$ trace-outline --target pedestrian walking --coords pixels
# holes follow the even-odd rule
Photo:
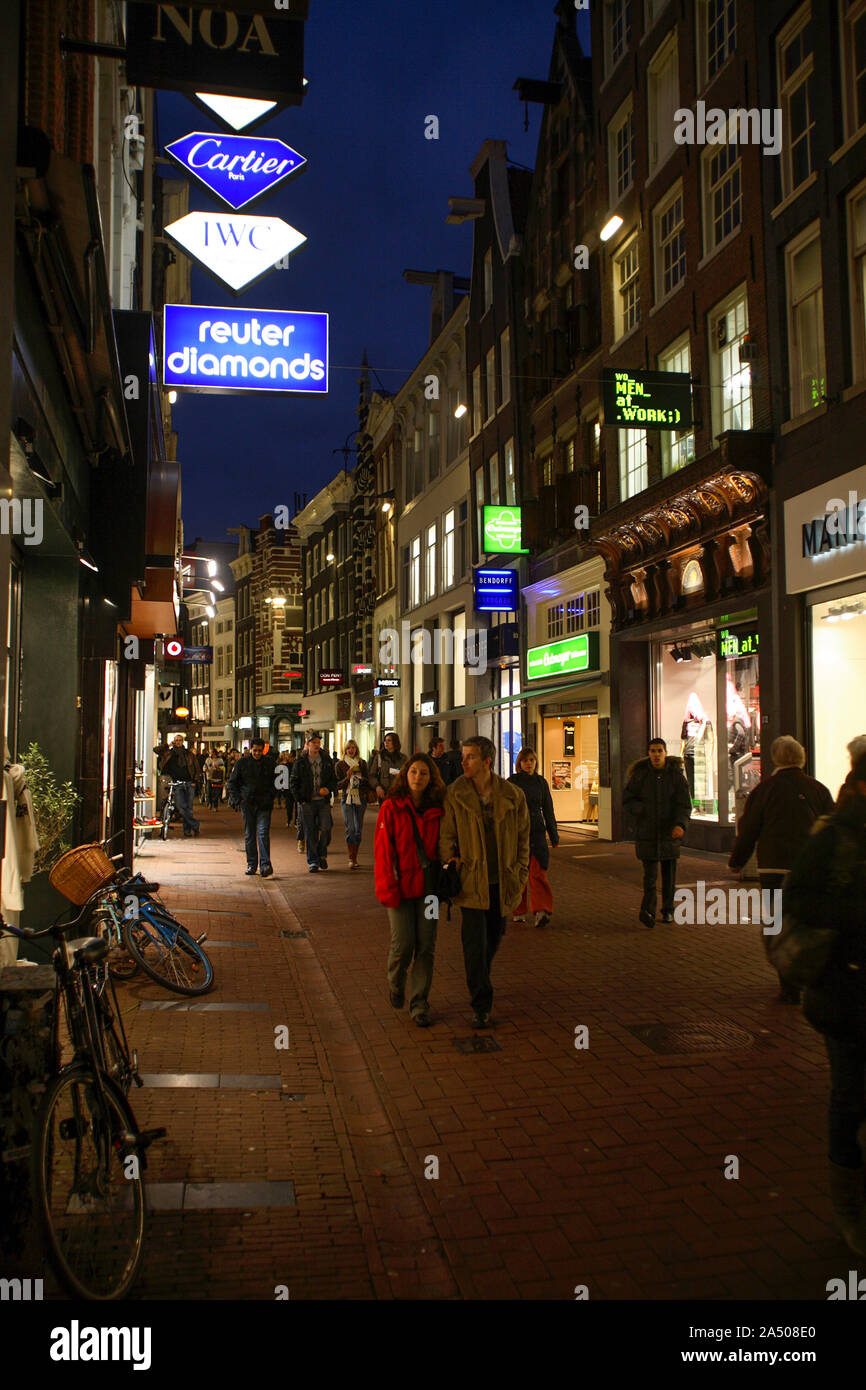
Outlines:
[[[828,1120],[830,1189],[835,1219],[850,1250],[866,1257],[866,1209],[864,1205],[864,1158],[866,1154],[866,753],[854,764],[850,798],[829,817],[821,820],[801,850],[785,884],[785,911],[794,918],[806,944],[820,937],[830,942],[825,964],[816,981],[805,988],[803,1012],[808,1021],[825,1036],[831,1082]]]
[[[265,754],[264,740],[254,737],[248,754],[237,760],[228,781],[228,795],[230,803],[236,808],[239,804],[243,819],[247,864],[246,875],[253,876],[258,870],[263,878],[273,874],[270,856],[270,824],[275,792],[275,761],[272,754]]]
[[[374,752],[370,761],[368,775],[369,783],[379,803],[383,801],[407,760],[407,755],[401,752],[400,738],[394,732],[384,735],[382,747]]]
[[[550,861],[548,842],[555,848],[559,846],[559,836],[549,784],[539,773],[537,755],[531,747],[525,747],[519,752],[515,765],[515,772],[508,780],[522,791],[526,798],[530,819],[530,847],[529,876],[513,920],[520,923],[526,920],[527,904],[534,915],[534,923],[537,928],[547,927],[553,911],[553,895],[546,871]]]
[[[657,902],[656,889],[659,865],[662,871],[662,922],[673,922],[677,861],[691,815],[691,797],[681,758],[667,755],[666,744],[660,737],[649,741],[647,756],[629,767],[622,807],[632,821],[635,829],[637,857],[643,861],[643,897],[638,919],[649,928],[654,928]]]
[[[178,733],[173,739],[171,746],[163,751],[160,760],[160,772],[169,778],[174,785],[174,803],[182,818],[184,839],[199,834],[201,825],[193,813],[193,802],[195,787],[201,774],[197,757],[184,746],[184,737]]]
[[[737,837],[728,862],[730,869],[737,871],[745,866],[756,848],[761,892],[782,890],[787,874],[796,862],[818,818],[834,811],[833,797],[828,788],[805,773],[806,751],[793,736],[784,735],[775,739],[769,751],[775,771],[751,790],[739,823]],[[779,1002],[793,1004],[800,1003],[800,989],[784,982],[780,976]],[[762,935],[765,947],[771,947],[772,937]],[[783,890],[782,907],[783,914],[785,899]]]
[[[855,737],[847,746],[847,750],[850,756],[850,765],[851,769],[839,790],[836,801],[837,808],[841,809],[847,799],[854,795],[853,786],[853,770],[860,758],[866,754],[866,734]]]
[[[462,742],[463,775],[447,788],[440,839],[440,860],[457,863],[462,887],[454,902],[462,909],[461,934],[465,972],[473,1010],[473,1027],[484,1028],[490,1025],[493,996],[490,969],[505,930],[505,917],[514,911],[523,894],[529,871],[530,820],[526,799],[521,790],[493,773],[496,746],[484,736],[473,736]]]
[[[223,792],[225,777],[224,763],[221,755],[213,749],[208,755],[204,762],[203,771],[205,782],[205,802],[212,809],[217,810]]]
[[[369,784],[369,771],[366,761],[361,758],[357,743],[352,739],[345,744],[342,757],[335,765],[336,786],[342,805],[348,854],[349,870],[358,868],[358,855],[362,837],[363,823],[369,797],[372,793]]]
[[[291,788],[302,817],[309,873],[328,869],[327,853],[332,831],[331,796],[337,789],[333,761],[321,747],[321,737],[317,734],[309,734],[304,750],[297,757],[292,771]]]
[[[438,770],[446,787],[456,780],[458,775],[462,775],[462,768],[458,771],[455,767],[453,759],[446,750],[444,738],[439,737],[432,741],[430,755]]]
[[[433,973],[438,919],[427,911],[431,886],[421,862],[420,845],[430,863],[437,858],[446,789],[433,760],[425,754],[416,754],[404,764],[379,810],[374,839],[374,869],[376,897],[387,908],[391,937],[387,969],[390,1001],[394,1008],[403,1009],[407,975],[411,964],[409,1009],[416,1026],[426,1027],[430,1024],[429,997]]]

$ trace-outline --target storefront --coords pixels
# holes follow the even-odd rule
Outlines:
[[[346,720],[338,721],[337,704],[338,694],[335,690],[306,697],[300,712],[297,727],[305,738],[311,731],[320,734],[322,741],[322,746],[328,754],[333,754],[335,746],[341,749],[342,745],[337,736],[337,725],[341,723],[340,740],[346,727],[350,731],[344,736],[351,737],[351,726]]]
[[[622,792],[631,763],[644,756],[651,736],[665,739],[668,754],[682,758],[692,801],[691,847],[723,852],[731,847],[744,792],[758,778],[762,733],[767,734],[767,717],[761,713],[761,660],[771,655],[759,646],[772,635],[769,533],[766,512],[767,487],[760,475],[735,470],[711,477],[592,542],[605,558],[605,579],[612,599],[611,680],[613,825],[616,838],[628,833],[622,814]]]
[[[380,677],[373,689],[373,725],[374,739],[372,747],[381,747],[386,733],[397,731],[397,701],[399,697],[401,680],[398,676],[388,675]]]
[[[803,689],[809,770],[835,794],[850,768],[846,744],[866,730],[866,466],[785,501],[786,594],[798,597],[804,641]]]

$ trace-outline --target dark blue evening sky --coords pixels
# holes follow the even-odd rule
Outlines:
[[[309,238],[284,271],[274,271],[237,299],[207,272],[192,269],[194,303],[322,311],[330,315],[330,390],[325,398],[182,394],[173,413],[183,474],[183,512],[186,537],[224,538],[226,526],[254,523],[281,502],[290,505],[295,490],[313,496],[344,463],[333,452],[357,426],[358,371],[363,350],[387,390],[397,391],[428,345],[429,289],[403,281],[404,268],[470,270],[472,224],[447,225],[448,196],[472,196],[469,166],[486,138],[506,139],[510,159],[531,167],[535,160],[541,107],[530,105],[530,131],[524,132],[524,108],[511,88],[518,75],[546,79],[555,27],[553,0],[313,0],[306,29],[305,69],[310,86],[302,108],[289,108],[254,133],[283,139],[307,158],[309,167],[252,209],[282,217]],[[157,102],[161,145],[194,130],[220,130],[222,124],[179,95],[162,92]],[[197,185],[191,189],[190,208],[215,211],[219,204]],[[425,116],[439,116],[439,141],[424,139]],[[581,13],[577,27],[586,52],[589,48],[587,15]]]

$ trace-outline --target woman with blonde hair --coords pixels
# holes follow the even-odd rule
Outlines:
[[[508,780],[524,792],[530,815],[530,853],[529,874],[522,899],[512,920],[519,922],[526,921],[527,901],[534,912],[535,927],[547,927],[553,910],[553,897],[546,871],[549,865],[548,836],[551,846],[558,847],[559,835],[554,812],[550,788],[545,778],[538,773],[538,760],[535,751],[529,747],[523,747],[517,756],[514,773]]]
[[[349,865],[350,870],[356,869],[359,849],[361,844],[364,816],[368,801],[368,765],[360,756],[358,745],[354,739],[350,739],[345,745],[342,758],[335,765],[336,784],[342,805],[345,826]]]

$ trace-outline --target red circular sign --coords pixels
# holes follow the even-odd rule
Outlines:
[[[164,646],[164,653],[167,658],[179,658],[183,656],[184,646],[183,642],[179,639],[166,639]]]

